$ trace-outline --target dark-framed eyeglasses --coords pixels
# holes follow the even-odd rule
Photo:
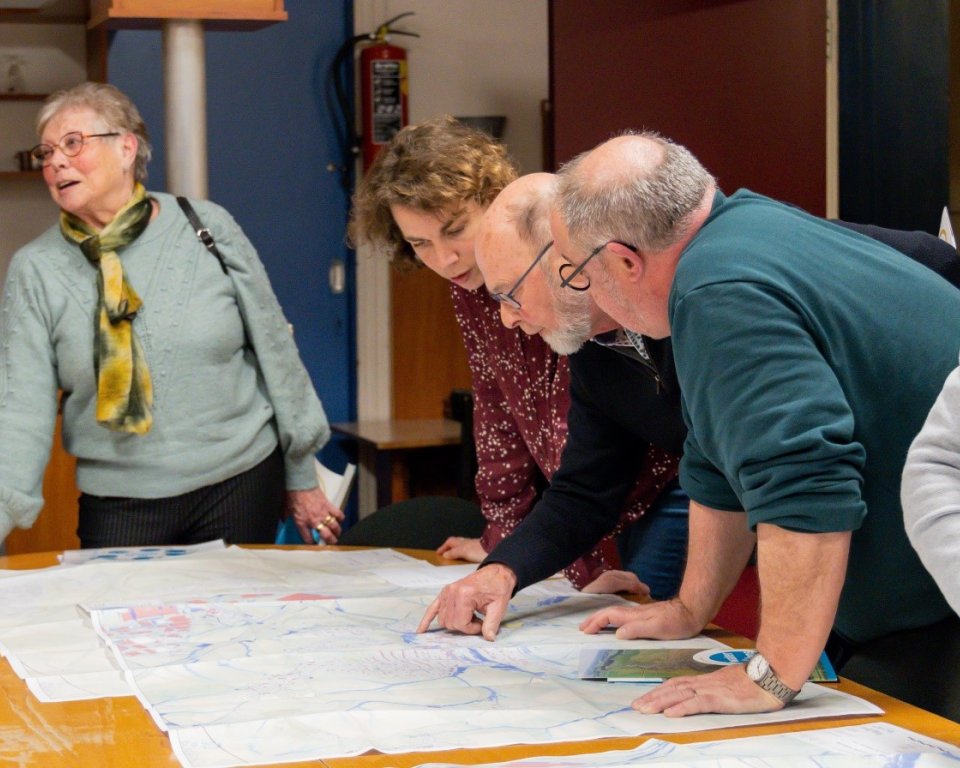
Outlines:
[[[514,309],[520,309],[521,305],[514,295],[524,280],[549,250],[553,243],[552,239],[539,251],[536,257],[514,284],[508,292],[504,293],[497,292],[490,295],[499,302],[507,305]]]
[[[31,156],[44,167],[49,165],[56,150],[60,149],[63,154],[68,157],[74,157],[80,154],[87,140],[95,138],[119,136],[120,132],[110,132],[91,134],[87,134],[77,131],[65,133],[56,144],[41,143],[33,147],[30,151]]]
[[[603,243],[591,251],[585,259],[578,266],[566,261],[559,266],[559,273],[561,280],[561,287],[582,292],[590,289],[590,281],[588,276],[582,273],[587,263],[608,246],[613,243],[620,245],[636,253],[638,250],[636,246],[620,240],[612,239]]]

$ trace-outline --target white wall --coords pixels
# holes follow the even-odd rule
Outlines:
[[[548,32],[546,0],[354,0],[354,23],[357,34],[374,31],[380,24],[401,13],[412,10],[415,14],[400,21],[396,27],[419,33],[419,38],[396,36],[391,41],[407,49],[410,82],[409,103],[411,123],[445,113],[457,116],[506,115],[507,121],[503,139],[524,173],[542,170],[540,103],[548,97]],[[384,260],[371,258],[361,250],[357,262],[357,307],[358,413],[360,419],[387,419],[391,414],[389,268]]]
[[[546,0],[355,0],[355,27],[360,33],[374,30],[381,23],[405,11],[413,11],[415,15],[403,19],[396,25],[402,29],[417,32],[420,38],[397,36],[390,41],[408,50],[410,86],[409,102],[411,123],[444,113],[460,116],[503,114],[507,116],[505,142],[525,173],[542,170],[540,102],[548,97],[548,37]]]
[[[384,20],[404,10],[413,10],[417,15],[403,19],[404,28],[419,32],[420,38],[396,37],[396,43],[409,49],[410,93],[410,118],[415,122],[446,112],[455,115],[503,114],[508,117],[504,141],[525,172],[542,170],[540,103],[548,97],[548,41],[546,0],[418,0],[412,3],[395,0],[372,0],[369,5],[385,7]]]

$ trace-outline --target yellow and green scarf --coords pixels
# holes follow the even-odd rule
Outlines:
[[[78,244],[85,256],[98,270],[98,303],[94,331],[94,367],[98,382],[96,417],[99,424],[112,430],[143,435],[151,429],[153,399],[152,384],[142,346],[132,325],[135,316],[142,306],[142,301],[126,279],[117,250],[129,244],[142,234],[150,220],[152,205],[143,186],[137,182],[132,198],[99,233],[78,218],[66,212],[61,212],[60,228],[67,240]]]

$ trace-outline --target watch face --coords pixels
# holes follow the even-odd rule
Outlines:
[[[749,677],[756,682],[763,678],[769,670],[769,662],[761,654],[756,653],[751,658],[747,666],[747,672]]]

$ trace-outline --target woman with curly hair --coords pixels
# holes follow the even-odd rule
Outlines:
[[[425,266],[449,282],[454,309],[467,351],[474,391],[474,432],[478,464],[476,490],[487,525],[480,539],[450,537],[438,550],[439,555],[479,562],[530,513],[543,487],[557,469],[566,440],[569,399],[569,371],[567,358],[556,354],[539,335],[528,335],[515,328],[505,328],[500,319],[500,304],[487,291],[474,257],[474,243],[483,213],[503,189],[519,175],[504,146],[486,134],[445,115],[402,129],[381,151],[355,193],[348,236],[352,245],[371,244],[399,269]],[[612,542],[605,541],[564,570],[576,587],[598,592],[627,587],[637,592],[644,589],[633,574],[609,574],[599,582],[594,580],[615,567]],[[634,494],[623,519],[633,521],[644,512]],[[669,478],[639,477],[638,484],[663,483]]]

